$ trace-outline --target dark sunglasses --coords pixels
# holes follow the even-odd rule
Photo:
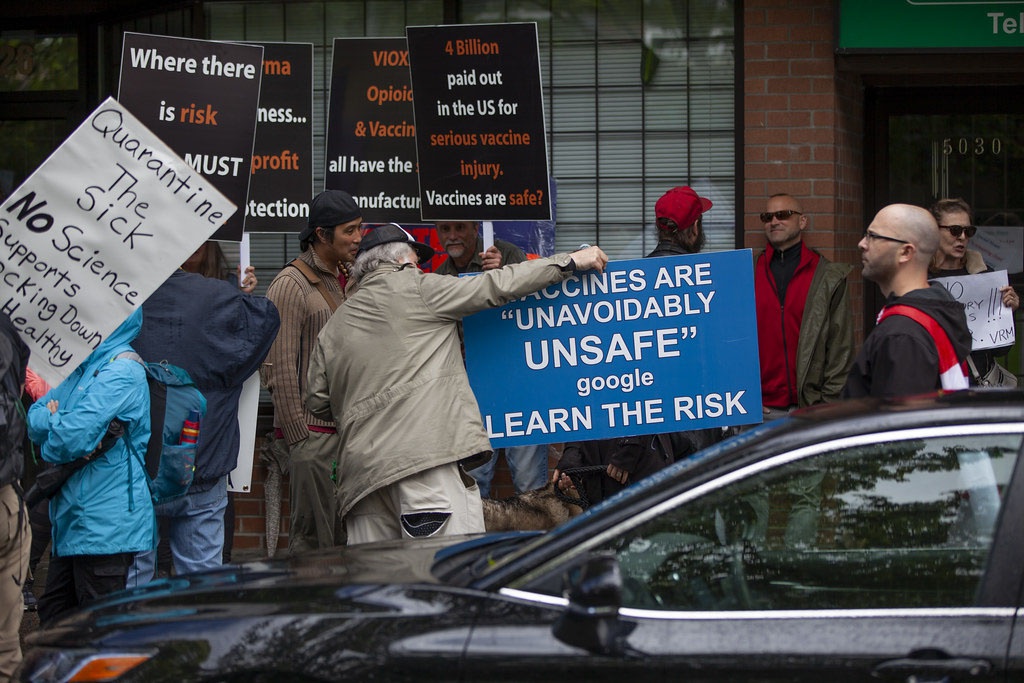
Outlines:
[[[902,244],[911,244],[911,242],[893,237],[882,235],[869,230],[865,230],[864,237],[870,239],[889,241]]]
[[[763,212],[758,215],[763,223],[767,223],[771,221],[773,217],[778,220],[782,221],[787,220],[794,215],[802,215],[802,212],[791,210],[781,210],[773,212]]]
[[[939,225],[938,227],[949,231],[954,238],[958,238],[962,235],[966,233],[967,238],[973,237],[977,231],[977,227],[972,225],[963,226],[959,225]]]

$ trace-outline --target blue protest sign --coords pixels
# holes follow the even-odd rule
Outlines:
[[[762,422],[762,415],[751,251],[737,251],[610,262],[605,273],[582,273],[508,305],[479,313],[464,319],[467,369],[493,448],[647,434]]]

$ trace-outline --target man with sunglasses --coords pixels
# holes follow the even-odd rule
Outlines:
[[[479,234],[481,223],[477,221],[443,221],[435,223],[438,240],[449,257],[433,271],[442,275],[458,276],[464,273],[478,273],[526,261],[527,255],[516,245],[496,238],[492,246],[484,250],[483,239]],[[519,493],[543,487],[547,481],[548,469],[548,445],[529,445],[502,449],[511,474],[515,490]],[[468,472],[479,484],[482,499],[489,497],[499,452],[495,451],[487,462]]]
[[[943,198],[934,203],[929,210],[938,223],[939,233],[939,248],[931,265],[930,277],[945,277],[971,275],[993,271],[979,252],[968,249],[969,240],[977,233],[972,209],[962,198]],[[996,357],[1007,354],[1012,347],[1012,343],[1006,346],[972,352],[971,357],[977,377],[985,377],[996,363]],[[1000,289],[1001,304],[1010,309],[1012,315],[1020,306],[1019,296],[1011,285],[1007,285]]]
[[[858,245],[862,255],[864,279],[877,283],[886,299],[877,324],[867,337],[853,364],[843,391],[843,397],[890,397],[930,392],[940,389],[962,389],[967,387],[966,360],[971,350],[972,340],[963,308],[940,284],[927,282],[929,266],[939,247],[939,230],[933,216],[924,208],[903,204],[885,206],[875,217]]]
[[[765,421],[785,415],[791,409],[838,399],[853,359],[853,327],[846,278],[852,267],[846,264],[832,263],[803,243],[802,235],[809,222],[798,200],[789,194],[779,193],[769,197],[765,212],[760,214],[768,244],[755,261],[755,292],[763,408]]]

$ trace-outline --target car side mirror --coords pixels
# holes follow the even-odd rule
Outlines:
[[[626,638],[636,625],[620,621],[618,614],[622,596],[622,580],[618,561],[614,554],[606,553],[590,557],[577,571],[564,579],[570,605],[553,626],[553,635],[560,641],[596,654],[619,656],[627,654]]]

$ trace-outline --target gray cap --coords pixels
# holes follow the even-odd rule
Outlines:
[[[359,255],[379,246],[389,243],[398,242],[406,242],[414,249],[421,263],[429,260],[436,254],[435,250],[431,247],[414,239],[411,234],[395,223],[390,223],[374,228],[364,235],[360,244]]]

